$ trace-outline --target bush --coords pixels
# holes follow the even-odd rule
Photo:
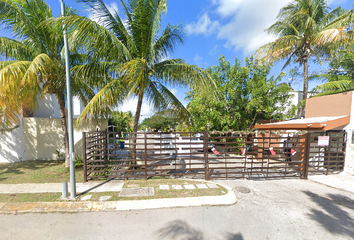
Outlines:
[[[78,168],[83,166],[83,160],[81,155],[76,155],[75,158],[75,168]]]

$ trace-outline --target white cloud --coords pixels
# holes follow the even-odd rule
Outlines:
[[[125,112],[130,111],[134,114],[136,113],[136,111],[138,100],[137,98],[131,98],[127,100],[117,108],[119,109],[117,110]],[[150,105],[143,101],[143,103],[141,109],[140,117],[140,121],[144,120],[146,118],[151,117],[154,113],[153,109],[150,106]]]
[[[174,89],[169,89],[169,90],[172,94],[176,95],[177,91],[177,89],[173,88]]]
[[[256,50],[261,46],[275,39],[273,35],[269,35],[263,31],[270,26],[276,21],[276,17],[280,9],[292,0],[266,0],[268,1],[260,0],[220,0],[217,2],[221,5],[217,9],[220,14],[231,15],[231,9],[233,9],[233,15],[230,21],[221,27],[217,38],[226,40],[225,46],[237,50],[242,49],[245,54],[253,53]],[[230,7],[229,11],[224,10],[223,6],[231,1],[235,2],[234,7]]]
[[[194,58],[194,62],[197,64],[200,64],[202,62],[203,58],[204,57],[199,56],[199,55],[197,52]]]
[[[111,4],[105,4],[107,8],[113,16],[117,13],[118,13],[118,6],[116,2],[112,2]],[[88,14],[88,18],[89,18],[94,21],[100,24],[99,21],[100,19],[94,14],[95,13],[90,11]]]
[[[199,19],[197,23],[193,22],[189,24],[187,24],[185,28],[186,32],[188,35],[195,34],[200,34],[205,35],[207,36],[211,34],[220,27],[220,25],[218,21],[211,21],[210,18],[207,13],[204,13]]]
[[[118,6],[116,2],[112,2],[111,4],[106,4],[107,9],[108,9],[113,16],[117,13],[118,13]]]
[[[226,17],[234,14],[241,6],[245,1],[243,0],[213,0],[213,3],[218,6],[216,10],[222,17]],[[265,0],[261,0],[263,1]]]

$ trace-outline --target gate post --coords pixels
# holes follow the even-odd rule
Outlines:
[[[205,169],[204,167],[205,175],[205,180],[210,180],[209,171],[208,153],[208,132],[206,131],[204,131],[204,155]]]
[[[144,150],[145,154],[144,152],[145,166],[145,180],[147,180],[147,135],[145,131],[144,134]]]
[[[310,152],[311,134],[310,132],[307,132],[306,136],[305,149],[303,163],[303,179],[308,179],[308,174],[309,158]]]
[[[82,133],[83,145],[83,162],[84,178],[84,182],[87,182],[87,169],[86,154],[86,132],[84,132]]]

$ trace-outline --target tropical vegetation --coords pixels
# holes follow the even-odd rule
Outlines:
[[[113,111],[111,116],[108,120],[108,125],[113,127],[109,130],[116,132],[117,131],[131,132],[133,130],[134,118],[134,117],[131,111],[126,112],[118,111]]]
[[[70,31],[73,41],[85,47],[85,51],[92,57],[92,61],[74,68],[75,75],[90,80],[89,85],[100,79],[105,79],[105,84],[97,93],[87,105],[78,119],[78,125],[87,117],[91,118],[109,114],[111,108],[130,98],[137,98],[138,102],[135,114],[133,131],[137,131],[143,100],[145,100],[157,111],[165,109],[172,109],[180,115],[188,118],[189,114],[183,105],[169,89],[169,87],[184,86],[206,92],[212,89],[213,80],[207,73],[195,65],[190,65],[181,59],[169,59],[170,55],[178,45],[184,43],[184,35],[182,25],[173,25],[169,24],[161,30],[161,16],[167,12],[167,0],[133,0],[121,1],[124,13],[125,20],[116,12],[108,9],[102,0],[80,0],[84,3],[94,20],[85,17],[74,15],[67,16],[64,21]]]
[[[219,65],[209,68],[208,71],[215,81],[219,95],[218,100],[212,99],[206,99],[193,91],[189,92],[187,97],[190,102],[187,107],[192,115],[194,124],[191,129],[194,131],[202,131],[209,130],[226,131],[230,130],[241,131],[251,130],[253,125],[260,119],[285,119],[285,108],[290,107],[289,98],[290,87],[286,84],[277,85],[284,75],[283,71],[278,77],[268,77],[271,65],[262,63],[252,57],[245,59],[245,65],[243,66],[237,57],[233,66],[226,60],[224,56],[219,57]]]
[[[154,114],[150,118],[145,118],[143,122],[139,125],[140,128],[144,128],[142,129],[145,130],[145,128],[149,128],[153,130],[159,130],[166,131],[170,130],[175,129],[177,125],[178,125],[180,120],[178,116],[176,116],[174,112],[170,110],[164,110]]]
[[[24,1],[0,0],[0,22],[2,26],[12,34],[15,38],[0,37],[0,55],[4,59],[0,63],[0,122],[3,129],[7,129],[12,128],[19,124],[19,116],[35,109],[38,99],[42,97],[47,93],[56,95],[59,106],[62,127],[64,135],[64,141],[66,153],[66,166],[69,166],[68,134],[67,129],[65,107],[65,87],[66,85],[63,48],[64,44],[61,25],[49,24],[45,24],[50,20],[54,18],[51,9],[45,1],[41,0]],[[93,90],[80,78],[73,78],[72,83],[73,93],[77,95],[85,104],[93,95]],[[70,57],[71,65],[79,64],[84,61],[85,55],[73,51]],[[69,7],[65,9],[69,15],[77,16],[75,11]]]
[[[277,61],[285,59],[286,61],[283,68],[289,65],[292,61],[297,62],[303,67],[303,100],[306,100],[308,93],[308,67],[309,61],[315,57],[322,57],[325,55],[330,54],[333,49],[334,44],[338,43],[342,44],[348,41],[347,31],[348,25],[346,25],[350,19],[351,14],[350,11],[344,11],[340,6],[332,10],[328,7],[328,2],[323,0],[294,0],[283,7],[278,14],[276,22],[266,30],[267,33],[275,35],[278,39],[261,47],[257,51],[258,57],[269,61]],[[300,116],[304,116],[305,110],[305,104],[301,110]],[[337,44],[334,48],[338,48]]]

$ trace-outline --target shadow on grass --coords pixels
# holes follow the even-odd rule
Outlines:
[[[204,233],[196,229],[189,225],[186,221],[180,220],[175,220],[170,222],[166,223],[166,226],[162,228],[155,232],[158,236],[158,239],[175,239],[196,240],[203,240],[204,238]],[[224,239],[227,240],[243,240],[242,234],[240,233],[226,233]]]
[[[321,196],[312,192],[308,191],[303,192],[310,197],[312,201],[318,204],[321,210],[317,209],[311,209],[310,217],[322,225],[326,229],[330,232],[336,234],[342,235],[346,235],[352,239],[354,239],[354,220],[348,212],[354,210],[354,200],[342,195],[338,194],[328,194],[325,196]]]
[[[64,161],[48,160],[35,160],[31,161],[27,161],[12,163],[8,163],[0,164],[0,183],[12,183],[10,179],[14,179],[14,183],[21,183],[22,179],[25,183],[27,179],[32,179],[35,177],[41,179],[45,182],[45,178],[49,176],[62,176],[69,174],[69,170],[64,168]]]

